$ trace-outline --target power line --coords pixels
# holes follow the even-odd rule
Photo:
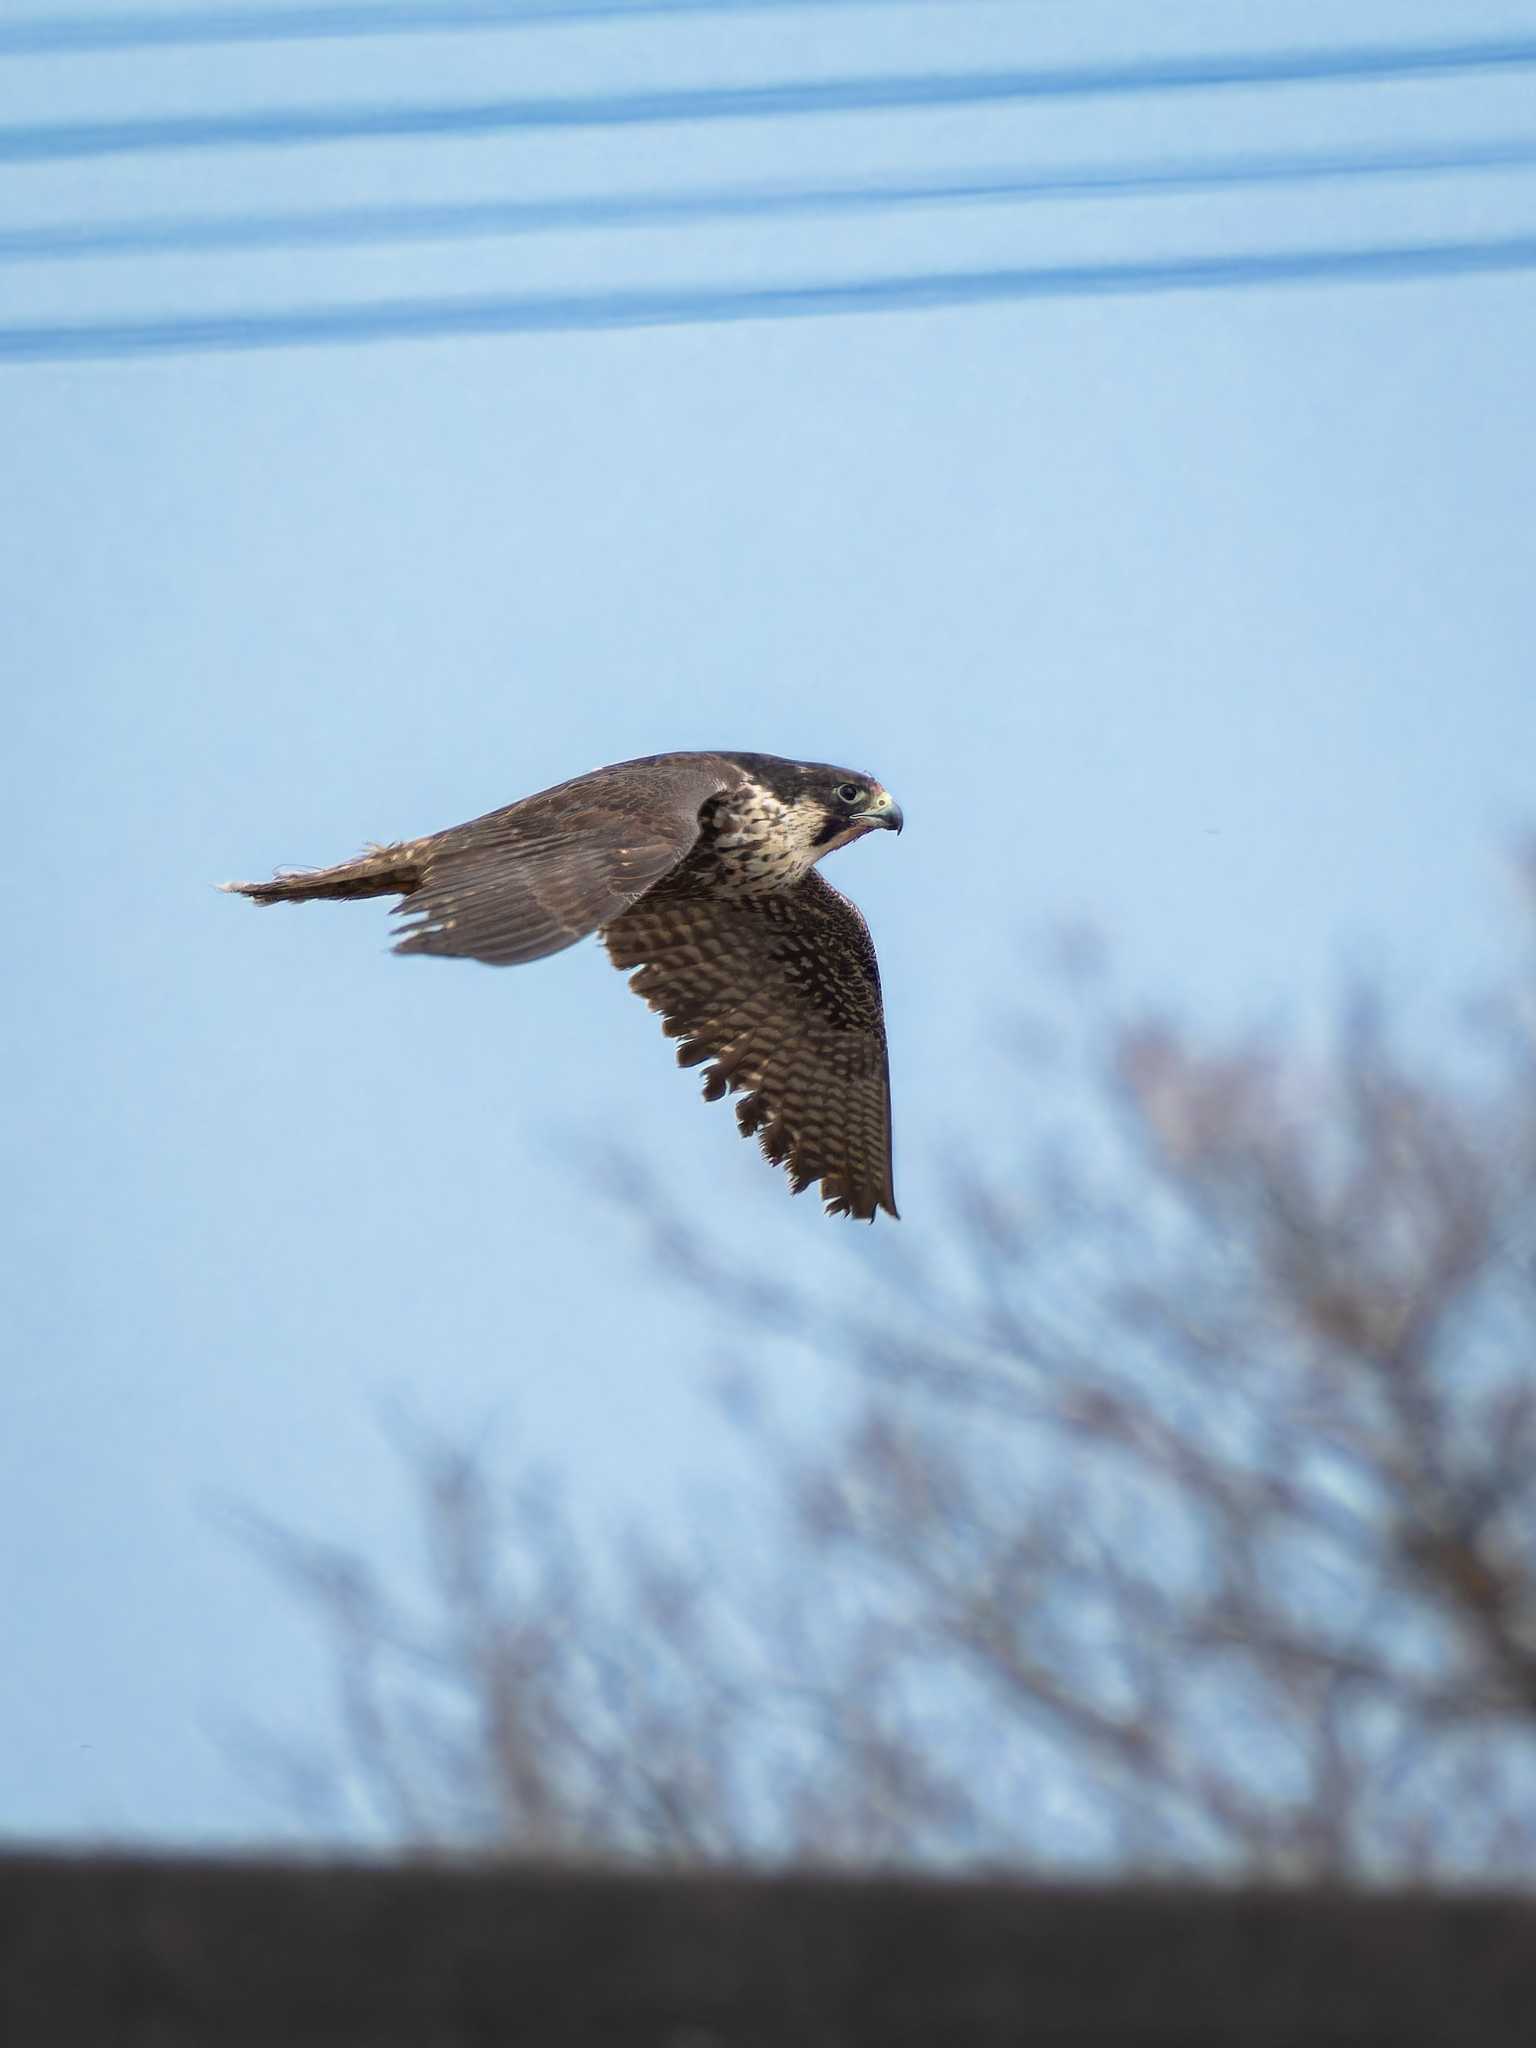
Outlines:
[[[1145,197],[1245,186],[1337,181],[1399,175],[1484,172],[1536,167],[1536,138],[1506,138],[1491,142],[1122,163],[1087,163],[830,185],[781,184],[524,200],[343,207],[302,211],[106,220],[0,230],[0,262],[287,247],[356,245],[863,211],[927,205],[1024,202],[1048,199]]]
[[[505,29],[668,15],[777,11],[932,4],[932,0],[354,0],[354,4],[277,8],[255,6],[187,8],[165,11],[36,17],[0,24],[0,57],[166,47]]]
[[[485,134],[514,129],[556,129],[950,107],[1086,96],[1120,96],[1173,90],[1416,77],[1536,64],[1536,37],[1257,53],[1241,52],[971,73],[844,78],[435,105],[334,106],[0,127],[0,161],[31,162],[161,150],[286,146],[332,141]]]
[[[767,286],[397,301],[142,319],[0,326],[0,363],[33,363],[393,341],[561,333],[944,309],[995,303],[1200,291],[1283,284],[1344,284],[1518,273],[1536,269],[1536,235],[1504,239],[1331,249],[1239,253],[1209,257],[910,275]]]

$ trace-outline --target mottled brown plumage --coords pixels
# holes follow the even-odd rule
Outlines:
[[[270,882],[223,885],[260,903],[397,894],[404,932],[395,949],[515,964],[558,951],[594,930],[675,1039],[682,1065],[706,1062],[705,1098],[743,1089],[737,1121],[789,1175],[796,1193],[818,1180],[828,1211],[872,1220],[878,1207],[895,1217],[886,1041],[876,958],[863,918],[815,869],[824,855],[880,826],[900,830],[902,813],[879,784],[850,770],[756,754],[679,753],[614,764],[433,836],[379,848],[333,868],[282,874]]]

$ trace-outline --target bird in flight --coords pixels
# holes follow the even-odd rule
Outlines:
[[[818,1181],[827,1212],[873,1221],[877,1208],[895,1216],[887,1052],[877,959],[862,914],[816,872],[822,857],[876,829],[902,830],[902,811],[879,782],[855,771],[761,754],[682,752],[609,765],[435,835],[374,848],[341,865],[221,886],[263,904],[398,894],[403,931],[394,950],[517,964],[560,951],[593,931],[676,1040],[680,1065],[708,1063],[703,1092],[708,1101],[741,1089],[736,1115],[743,1136],[756,1134],[769,1160],[786,1168],[796,1194]]]

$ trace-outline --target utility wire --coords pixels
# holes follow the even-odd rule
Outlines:
[[[1281,284],[1343,284],[1517,273],[1536,269],[1536,234],[1512,238],[1334,249],[1290,250],[1098,264],[905,275],[766,286],[410,300],[142,319],[0,326],[0,363],[36,363],[456,337],[562,333],[941,309],[995,303],[1213,290]]]
[[[1204,54],[1116,63],[1095,62],[1050,68],[823,79],[779,83],[502,100],[452,105],[333,106],[0,127],[0,161],[30,162],[165,150],[296,145],[330,141],[483,134],[516,129],[562,129],[963,106],[1087,96],[1123,96],[1170,90],[1407,78],[1536,65],[1536,36],[1404,45],[1381,45]]]
[[[779,184],[522,200],[362,206],[268,213],[146,217],[0,229],[0,262],[298,247],[332,247],[505,235],[885,210],[911,206],[1149,197],[1244,186],[1287,185],[1388,176],[1482,172],[1536,167],[1536,137],[1492,141],[1344,151],[1076,164],[827,185]]]
[[[356,0],[352,3],[299,7],[211,7],[34,17],[0,24],[0,57],[200,45],[495,30],[675,14],[688,15],[933,4],[935,0],[392,0]]]

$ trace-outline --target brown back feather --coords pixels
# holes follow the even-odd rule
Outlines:
[[[493,964],[518,964],[561,950],[615,917],[683,859],[698,839],[700,806],[712,795],[742,779],[741,771],[719,756],[697,754],[618,763],[413,844],[417,884],[397,913],[406,927],[395,951],[475,958]]]

